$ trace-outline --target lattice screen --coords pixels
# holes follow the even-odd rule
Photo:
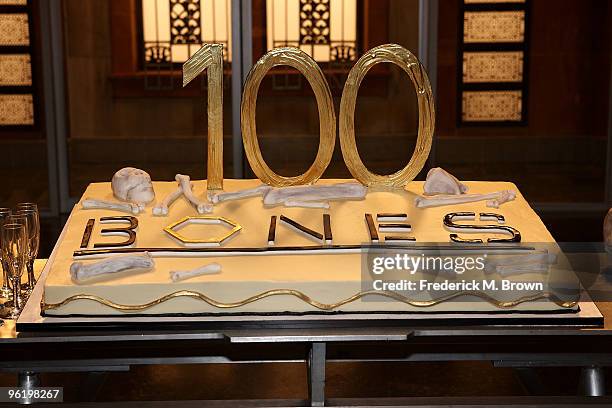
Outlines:
[[[357,7],[356,0],[267,0],[266,17],[267,43],[268,50],[278,47],[287,46],[298,47],[310,55],[318,62],[349,62],[357,60]]]
[[[461,123],[524,123],[526,119],[526,72],[528,0],[464,0],[461,16],[462,35],[459,48],[460,58],[459,102]]]
[[[31,57],[32,51],[29,7],[26,0],[0,0],[0,126],[34,126],[35,118],[33,88]]]

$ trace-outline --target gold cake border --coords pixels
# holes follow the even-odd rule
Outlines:
[[[79,300],[90,300],[114,309],[126,312],[139,312],[168,301],[175,298],[188,297],[200,300],[214,307],[223,309],[236,308],[273,296],[293,296],[320,310],[329,311],[367,296],[377,295],[393,299],[412,306],[421,308],[434,306],[461,296],[476,296],[501,309],[509,309],[522,303],[544,299],[548,299],[560,307],[569,308],[575,307],[578,301],[563,301],[554,294],[547,292],[543,292],[507,301],[500,301],[487,294],[476,291],[465,291],[453,293],[434,299],[422,301],[414,300],[395,292],[370,290],[357,293],[336,303],[323,303],[313,299],[299,290],[289,289],[273,289],[252,296],[241,301],[233,302],[221,302],[199,292],[188,290],[180,290],[166,295],[147,303],[133,305],[117,303],[99,296],[90,294],[79,294],[73,295],[57,303],[47,303],[41,300],[41,311],[53,310]]]

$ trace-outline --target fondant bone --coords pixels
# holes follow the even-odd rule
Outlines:
[[[264,195],[264,205],[271,206],[282,204],[291,204],[300,203],[315,202],[319,203],[332,200],[359,200],[364,198],[367,192],[367,188],[359,183],[350,182],[352,183],[341,183],[330,185],[317,185],[295,186],[279,188],[272,188]]]
[[[202,214],[207,213],[211,213],[213,209],[213,205],[209,203],[204,202],[198,199],[194,194],[192,189],[192,185],[190,181],[190,177],[187,175],[177,174],[175,177],[176,181],[181,185],[182,192],[187,199],[192,205],[196,207],[198,213]]]
[[[84,209],[102,209],[115,210],[129,213],[137,215],[144,209],[144,205],[140,203],[124,202],[116,202],[104,200],[95,199],[91,198],[85,198],[81,204]]]
[[[429,170],[427,174],[423,189],[425,195],[433,195],[442,194],[455,195],[467,193],[468,187],[462,183],[455,177],[440,167],[436,167]]]
[[[155,265],[154,260],[148,252],[144,252],[139,254],[123,255],[114,256],[94,263],[86,264],[82,262],[75,262],[71,265],[70,270],[71,277],[76,283],[102,275],[116,273],[135,269],[142,270],[147,270],[152,269]]]
[[[235,192],[227,192],[215,194],[211,198],[212,203],[216,204],[221,202],[237,200],[252,197],[265,195],[269,191],[273,188],[267,185],[261,185],[254,188],[240,190]]]
[[[516,197],[516,192],[515,192],[511,190],[502,190],[499,195],[499,196],[493,199],[486,202],[486,206],[492,208],[499,208],[500,205],[506,202],[514,200]]]
[[[111,185],[114,196],[123,201],[134,202],[146,204],[154,200],[155,196],[154,190],[152,184],[150,175],[143,170],[131,167],[125,167],[116,172],[112,179]]]
[[[180,197],[183,193],[182,187],[179,185],[177,189],[167,195],[161,202],[154,206],[153,211],[152,209],[152,214],[156,216],[164,216],[168,215],[169,211],[169,207],[174,201]],[[193,188],[193,184],[191,184],[191,188]]]
[[[170,277],[173,282],[184,280],[198,276],[216,274],[220,273],[222,269],[220,264],[216,263],[211,263],[206,265],[195,268],[196,269],[188,270],[170,271],[169,273]]]
[[[511,190],[504,190],[486,194],[473,194],[451,195],[441,195],[430,197],[417,197],[415,200],[416,207],[423,208],[459,204],[482,201],[487,201],[486,205],[489,207],[497,208],[503,203],[514,200],[516,196],[516,192]]]

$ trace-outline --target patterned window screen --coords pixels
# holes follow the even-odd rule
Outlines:
[[[278,47],[289,46],[298,47],[310,55],[318,62],[351,62],[357,60],[357,7],[356,0],[266,0],[267,50]]]
[[[35,124],[35,116],[32,71],[31,61],[32,57],[29,3],[25,0],[0,0],[0,127],[15,126],[23,126],[30,127]]]
[[[145,69],[148,67],[172,69],[173,64],[182,63],[188,59],[200,48],[203,43],[219,43],[224,45],[224,62],[231,62],[231,0],[142,0],[143,56]]]
[[[489,124],[524,124],[526,120],[526,71],[528,0],[464,0],[461,16],[462,35],[459,48],[460,60],[459,96],[460,122],[464,124],[484,123]]]

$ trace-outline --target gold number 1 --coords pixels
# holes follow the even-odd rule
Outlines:
[[[185,86],[201,73],[208,69],[207,81],[208,89],[207,107],[208,125],[208,139],[207,190],[223,190],[223,46],[219,44],[204,44],[190,59],[183,64],[183,86]]]

